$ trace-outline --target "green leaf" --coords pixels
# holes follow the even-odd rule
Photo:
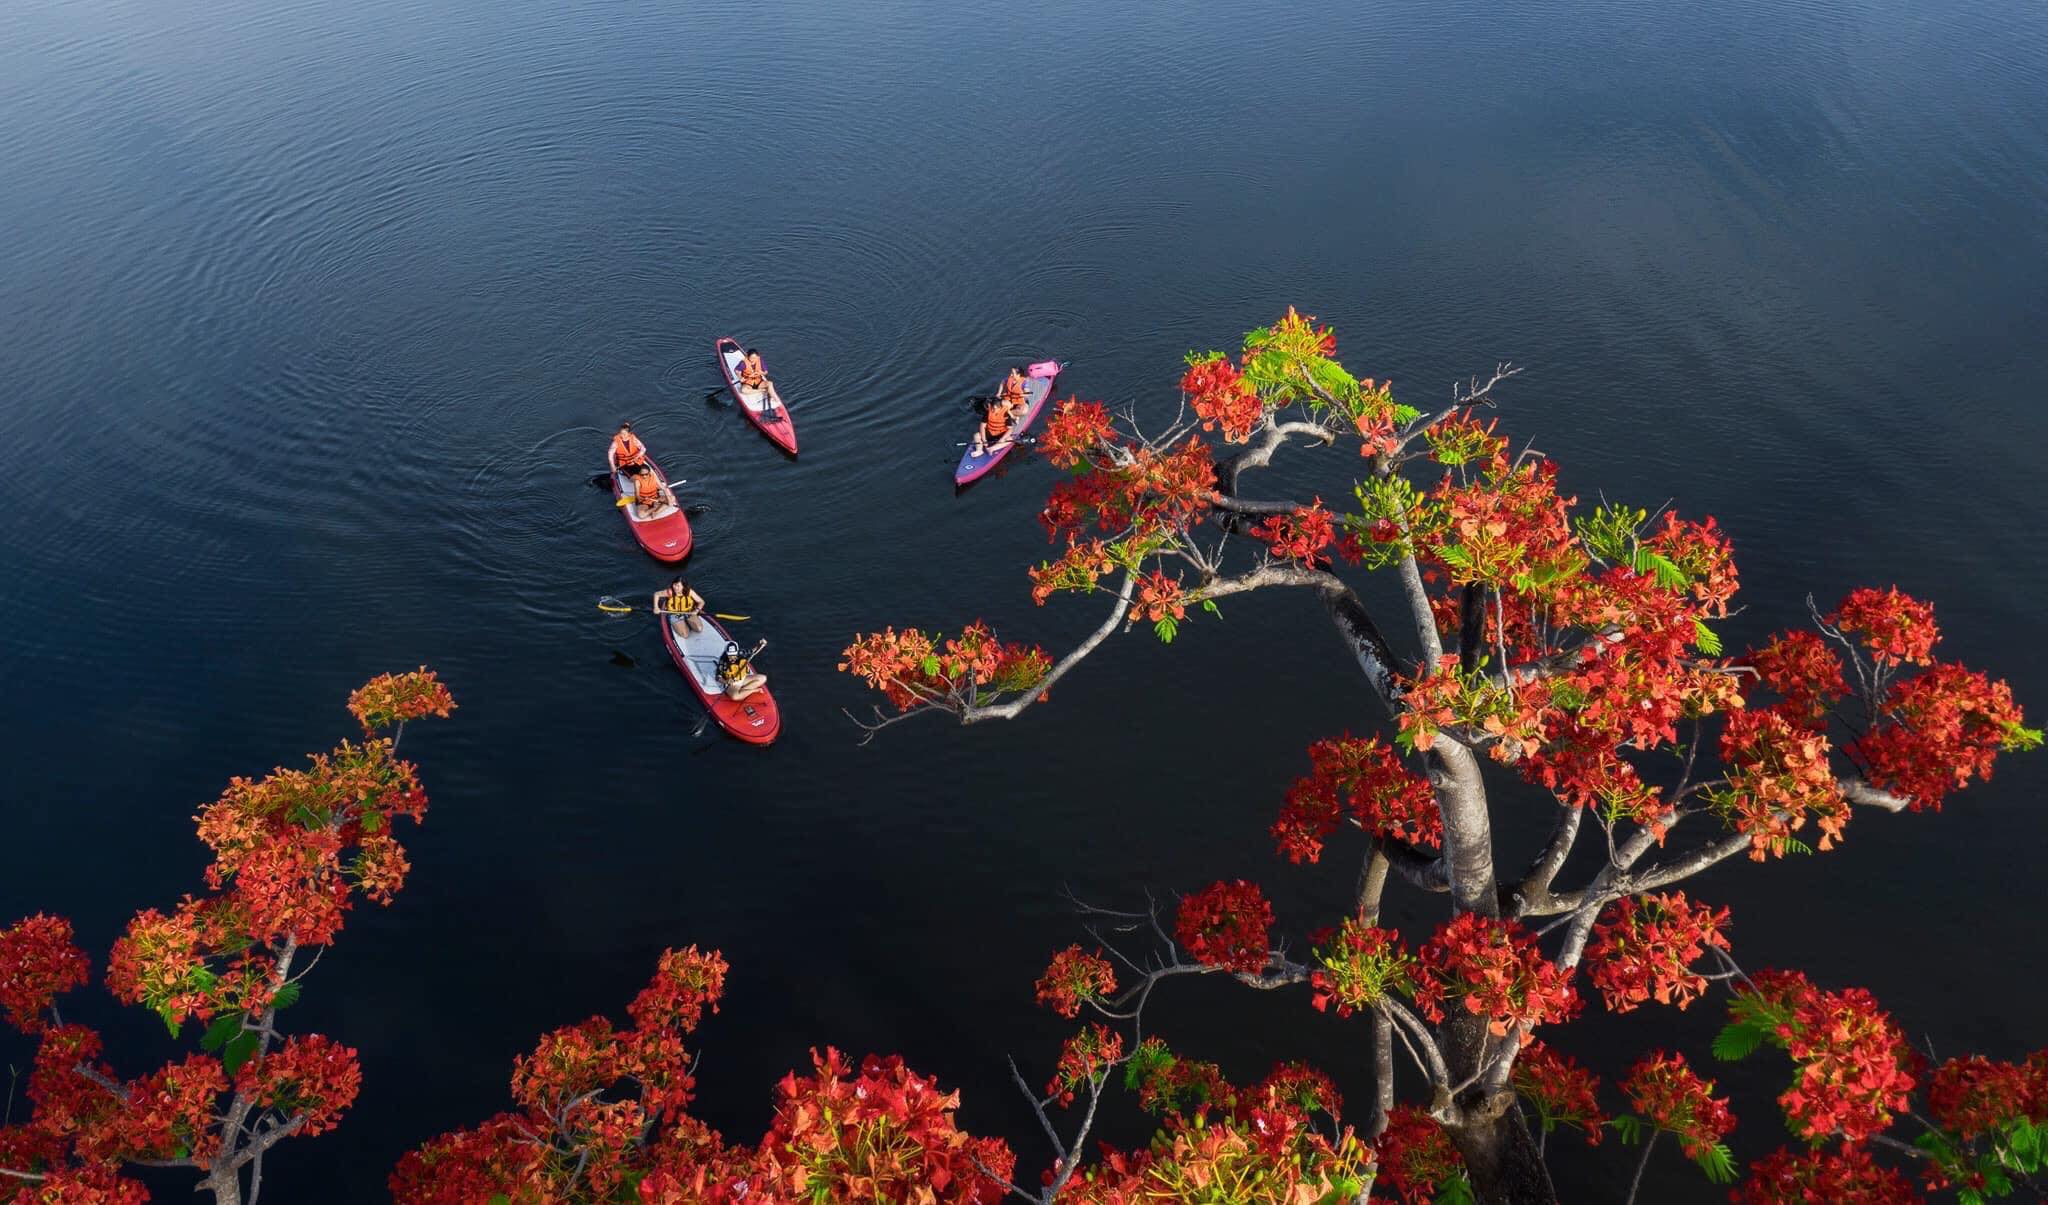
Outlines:
[[[511,1205],[511,1199],[505,1194],[495,1194],[489,1198],[488,1205]]]
[[[1689,583],[1689,576],[1674,562],[1662,554],[1638,547],[1632,559],[1632,567],[1636,573],[1650,573],[1660,588],[1675,591],[1684,589]]]
[[[281,1010],[290,1006],[298,1001],[301,991],[300,984],[296,982],[288,982],[281,986],[273,998],[271,1005],[272,1010]]]
[[[200,1040],[201,1049],[208,1052],[217,1051],[240,1031],[243,1025],[243,1014],[236,1012],[223,1015],[214,1019]]]
[[[1695,619],[1695,645],[1700,651],[1708,656],[1719,656],[1723,650],[1723,645],[1719,636],[1702,621]]]
[[[256,1051],[260,1038],[259,1032],[251,1030],[245,1030],[226,1044],[222,1055],[223,1069],[231,1079]]]
[[[2001,744],[2008,751],[2027,751],[2039,748],[2043,744],[2043,730],[2027,728],[2015,722],[2008,722],[2004,729]]]
[[[1202,608],[1205,612],[1216,615],[1220,618],[1220,608],[1213,599],[1204,599],[1201,603]]]
[[[1763,1044],[1768,1032],[1763,1027],[1734,1020],[1726,1026],[1714,1038],[1711,1049],[1714,1057],[1722,1061],[1739,1061],[1753,1053]]]
[[[1154,625],[1155,634],[1162,643],[1171,643],[1177,634],[1178,625],[1172,616],[1162,616]]]
[[[1607,1124],[1616,1130],[1626,1145],[1634,1145],[1641,1140],[1644,1126],[1642,1120],[1630,1114],[1622,1114],[1610,1120]]]
[[[1453,1178],[1440,1185],[1434,1198],[1434,1205],[1476,1205],[1477,1199],[1469,1180],[1461,1171]]]
[[[1735,1168],[1731,1152],[1725,1144],[1718,1143],[1702,1152],[1693,1160],[1712,1182],[1718,1184],[1732,1183],[1735,1178]]]
[[[1422,413],[1418,408],[1404,404],[1396,403],[1393,409],[1393,417],[1397,425],[1405,425],[1412,422],[1421,417]]]
[[[1471,567],[1472,561],[1470,551],[1461,545],[1445,545],[1437,551],[1439,556],[1447,565],[1457,569],[1465,569]]]
[[[920,666],[922,672],[929,676],[938,677],[941,666],[939,659],[936,654],[927,654],[922,660]]]

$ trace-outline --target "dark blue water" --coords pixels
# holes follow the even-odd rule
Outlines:
[[[1027,722],[962,731],[926,720],[860,748],[840,709],[865,702],[832,663],[855,630],[987,616],[1008,635],[1062,643],[1097,622],[1087,601],[1033,609],[1021,567],[1045,549],[1034,516],[1052,471],[1028,462],[956,499],[949,478],[970,392],[1004,358],[1072,358],[1062,391],[1160,407],[1188,348],[1224,347],[1292,302],[1336,325],[1347,363],[1422,401],[1502,358],[1524,363],[1505,421],[1563,463],[1572,489],[1717,515],[1738,540],[1748,603],[1731,645],[1800,619],[1803,596],[1891,582],[1937,601],[1952,654],[2006,674],[2037,714],[2048,707],[2043,382],[2048,368],[2048,19],[2028,1],[1643,4],[835,4],[16,0],[0,9],[0,743],[6,840],[0,916],[63,911],[100,955],[131,911],[195,890],[203,860],[189,817],[222,783],[338,738],[345,691],[376,670],[433,664],[463,702],[457,718],[409,737],[436,800],[396,907],[358,914],[293,1017],[362,1048],[368,1086],[342,1131],[279,1153],[267,1178],[279,1201],[372,1200],[403,1149],[503,1107],[510,1060],[546,1028],[623,1007],[665,945],[720,946],[735,966],[728,1008],[704,1030],[703,1115],[741,1141],[766,1125],[771,1082],[812,1044],[895,1051],[967,1092],[965,1123],[1043,1155],[1005,1081],[1004,1052],[1043,1068],[1062,1030],[1030,1005],[1045,954],[1077,935],[1060,890],[1120,903],[1237,874],[1267,879],[1293,933],[1328,922],[1355,867],[1287,870],[1262,835],[1309,739],[1373,724],[1374,710],[1307,597],[1245,598],[1168,648],[1120,640]],[[1737,955],[1871,988],[1941,1051],[2031,1049],[2048,1002],[2038,874],[2048,762],[2037,754],[1938,816],[1857,818],[1844,849],[1803,864],[1723,867],[1698,892],[1737,905]],[[660,581],[589,477],[622,416],[705,504],[690,576],[718,608],[751,614],[788,720],[765,754],[706,733],[651,629],[590,605]],[[1169,1036],[1251,1078],[1276,1057],[1314,1057],[1363,1097],[1363,1034],[1281,1001],[1190,990],[1160,1011]],[[794,406],[805,455],[790,462],[706,394],[721,333],[762,345]],[[1609,1072],[1658,1043],[1704,1058],[1712,1010],[1582,1025],[1559,1042]],[[1778,1064],[1732,1071],[1745,1161],[1777,1145]],[[114,1026],[119,1062],[140,1070],[166,1053],[139,1018],[95,995],[69,1011]],[[1559,1158],[1568,1198],[1611,1196],[1625,1159]],[[1327,456],[1284,481],[1343,498],[1350,466]],[[1696,1176],[1673,1169],[1666,1199],[1711,1199]],[[1424,924],[1441,905],[1404,896],[1396,914]]]

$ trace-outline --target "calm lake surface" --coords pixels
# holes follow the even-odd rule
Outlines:
[[[397,905],[358,913],[290,1019],[361,1047],[368,1083],[343,1129],[274,1158],[267,1198],[372,1201],[402,1150],[506,1106],[510,1061],[547,1028],[623,1009],[666,945],[718,946],[734,964],[726,1010],[703,1027],[702,1116],[743,1142],[766,1127],[772,1082],[816,1045],[893,1052],[965,1091],[964,1124],[1045,1155],[1006,1079],[1005,1052],[1042,1076],[1064,1030],[1030,998],[1047,954],[1081,935],[1061,892],[1122,905],[1229,876],[1263,878],[1296,936],[1341,909],[1356,863],[1289,870],[1263,835],[1310,739],[1372,726],[1375,710],[1309,597],[1244,598],[1173,645],[1119,640],[1024,722],[962,730],[928,718],[863,747],[840,709],[867,702],[833,662],[856,630],[987,617],[1007,635],[1063,645],[1099,621],[1092,599],[1032,608],[1022,566],[1046,552],[1034,516],[1054,471],[1034,458],[956,498],[948,473],[969,420],[961,400],[1005,359],[1071,358],[1060,392],[1167,407],[1182,352],[1234,343],[1292,303],[1336,325],[1345,362],[1421,402],[1505,358],[1530,370],[1506,392],[1505,425],[1559,460],[1574,491],[1716,515],[1737,540],[1749,609],[1725,630],[1735,648],[1862,584],[1894,584],[1936,601],[1952,655],[2007,676],[2036,718],[2048,713],[2048,496],[2037,465],[2048,440],[2048,19],[2031,0],[1510,4],[942,4],[11,0],[0,12],[0,764],[6,768],[0,922],[43,908],[75,917],[97,967],[129,913],[196,889],[204,859],[189,817],[225,783],[343,736],[345,692],[373,672],[431,664],[463,710],[407,738],[435,801]],[[2048,938],[2040,921],[2048,755],[2034,755],[1934,816],[1859,816],[1842,850],[1796,864],[1730,864],[1687,889],[1735,907],[1737,956],[1869,988],[1940,1051],[2011,1055],[2048,1042]],[[704,504],[689,576],[717,608],[752,614],[787,725],[765,753],[709,733],[649,624],[597,614],[592,600],[660,584],[591,476],[622,417]],[[1279,1057],[1316,1057],[1362,1102],[1365,1029],[1205,985],[1168,996],[1156,1017],[1168,1037],[1249,1080]],[[791,462],[716,402],[711,340],[729,332],[763,348],[794,409],[805,453]],[[1705,1060],[1715,1007],[1582,1023],[1559,1043],[1608,1073],[1661,1044]],[[1778,1145],[1782,1061],[1730,1068],[1744,1162]],[[66,1012],[110,1027],[123,1068],[153,1067],[167,1051],[151,1020],[94,990]],[[1616,1197],[1630,1159],[1566,1145],[1557,1167],[1568,1200]],[[1347,498],[1350,463],[1308,456],[1275,484]],[[1720,1199],[1669,1155],[1661,1199]],[[1442,904],[1400,894],[1396,915],[1422,926]]]

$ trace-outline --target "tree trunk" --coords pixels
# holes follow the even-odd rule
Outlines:
[[[240,1169],[216,1165],[203,1183],[201,1191],[210,1191],[213,1195],[214,1205],[241,1205],[242,1198],[240,1176]]]
[[[1448,1135],[1461,1154],[1478,1201],[1485,1205],[1556,1205],[1559,1198],[1523,1114],[1509,1092],[1490,1100],[1475,1095],[1464,1110],[1472,1120],[1464,1125],[1446,1127]]]

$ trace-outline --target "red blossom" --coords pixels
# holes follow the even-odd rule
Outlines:
[[[1348,814],[1367,833],[1434,849],[1441,841],[1441,813],[1427,780],[1402,766],[1391,750],[1377,738],[1360,739],[1349,737],[1319,741],[1309,747],[1312,771],[1290,788],[1279,816],[1269,830],[1282,853],[1295,863],[1319,860],[1324,840]]]
[[[1310,507],[1294,509],[1291,513],[1270,515],[1252,528],[1251,534],[1267,543],[1275,560],[1291,561],[1310,569],[1326,566],[1330,560],[1324,552],[1337,538],[1335,518],[1318,496]]]
[[[1540,1040],[1530,1040],[1516,1056],[1512,1079],[1517,1092],[1532,1105],[1545,1132],[1562,1123],[1581,1128],[1589,1145],[1599,1145],[1607,1118],[1597,1100],[1598,1078],[1568,1056],[1556,1052]]]
[[[1039,450],[1058,467],[1069,468],[1082,463],[1104,446],[1115,442],[1114,425],[1106,408],[1101,402],[1085,402],[1071,396],[1067,401],[1056,404],[1039,437]]]
[[[1763,971],[1738,987],[1728,1009],[1733,1022],[1762,1030],[1769,1041],[1785,1050],[1795,1064],[1795,1081],[1778,1099],[1793,1132],[1816,1143],[1836,1134],[1858,1143],[1889,1127],[1896,1113],[1906,1109],[1909,1095],[1920,1075],[1920,1060],[1891,1019],[1862,988],[1826,993],[1797,972]]]
[[[1937,1122],[1966,1140],[1982,1136],[2017,1118],[2048,1123],[2048,1077],[2041,1074],[2048,1052],[2043,1052],[2027,1065],[1996,1062],[1977,1055],[1948,1060],[1934,1072],[1926,1094],[1929,1110]]]
[[[57,996],[84,984],[90,976],[89,960],[74,942],[72,926],[67,919],[38,913],[0,931],[0,1005],[12,1026],[30,1035],[40,1034],[48,1024],[43,1014],[52,1007]]]
[[[1913,810],[1939,809],[1946,794],[1966,786],[1974,778],[1990,779],[1997,754],[2012,744],[2023,744],[2022,714],[2006,683],[1951,663],[1937,663],[1922,673],[1892,685],[1879,709],[1878,724],[1849,747],[1848,752],[1866,767],[1871,782],[1910,799]]]
[[[1895,586],[1883,591],[1867,588],[1854,589],[1823,621],[1845,633],[1859,637],[1879,666],[1900,662],[1927,665],[1939,637],[1932,606],[1902,593]]]
[[[1413,993],[1416,960],[1401,944],[1397,933],[1347,917],[1328,942],[1319,942],[1315,954],[1319,968],[1311,973],[1311,1003],[1319,1012],[1333,1008],[1341,1018],[1375,1006],[1391,992]]]
[[[311,1137],[332,1130],[360,1090],[362,1078],[356,1050],[317,1034],[288,1037],[281,1046],[261,1059],[244,1064],[235,1081],[238,1089],[250,1091],[261,1106],[275,1109],[290,1119],[304,1118],[299,1132]]]
[[[1117,983],[1112,965],[1099,955],[1086,953],[1077,943],[1056,954],[1036,986],[1036,1001],[1068,1019],[1077,1017],[1084,1001],[1098,1000],[1115,992]]]
[[[1808,631],[1792,631],[1776,636],[1762,648],[1750,652],[1745,660],[1755,669],[1764,683],[1783,697],[1794,718],[1809,724],[1825,717],[1835,701],[1847,693],[1840,656],[1815,633]]]
[[[1179,620],[1185,617],[1185,604],[1183,586],[1178,578],[1169,578],[1163,571],[1155,570],[1140,580],[1137,598],[1132,609],[1134,616],[1141,622],[1155,622],[1169,618]]]
[[[1123,1058],[1123,1036],[1100,1023],[1093,1023],[1069,1037],[1064,1043],[1052,1077],[1046,1088],[1047,1095],[1063,1106],[1071,1104],[1077,1091],[1107,1071]]]
[[[1735,1125],[1734,1115],[1728,1110],[1726,1098],[1713,1097],[1714,1081],[1701,1079],[1680,1055],[1659,1051],[1640,1060],[1620,1084],[1635,1111],[1654,1128],[1675,1135],[1687,1157],[1695,1160],[1709,1153]]]
[[[1729,922],[1729,909],[1689,904],[1682,892],[1622,898],[1615,903],[1604,922],[1596,925],[1584,957],[1589,976],[1611,1011],[1626,1012],[1653,998],[1660,1004],[1676,1004],[1681,1010],[1706,990],[1707,980],[1691,968],[1710,948],[1729,949],[1723,930]]]
[[[1905,1175],[1875,1162],[1864,1146],[1844,1145],[1832,1151],[1781,1149],[1751,1165],[1748,1179],[1729,1196],[1736,1205],[1905,1205],[1922,1200]]]
[[[969,690],[1017,691],[1029,689],[1042,681],[1051,668],[1051,659],[1038,647],[998,641],[987,625],[976,621],[951,640],[910,627],[899,634],[894,629],[863,636],[843,650],[838,669],[862,679],[901,710],[954,700]]]
[[[1246,441],[1264,413],[1264,405],[1237,367],[1221,355],[1192,359],[1179,385],[1206,431],[1220,427],[1226,442],[1239,443]]]
[[[1440,1125],[1423,1111],[1403,1104],[1389,1111],[1386,1129],[1375,1143],[1382,1185],[1405,1205],[1430,1205],[1447,1184],[1465,1177],[1464,1161]]]
[[[1239,973],[1257,973],[1266,966],[1270,950],[1268,933],[1273,922],[1273,910],[1256,885],[1240,880],[1233,882],[1218,882],[1182,900],[1174,931],[1179,942],[1197,962]]]
[[[1779,712],[1752,709],[1731,714],[1720,740],[1720,753],[1728,768],[1728,788],[1713,798],[1733,827],[1751,837],[1751,859],[1763,862],[1767,855],[1782,856],[1791,849],[1792,834],[1804,827],[1810,814],[1820,830],[1819,849],[1828,850],[1839,840],[1850,810],[1828,761],[1829,743],[1824,733],[1795,725]]]
[[[1503,1036],[1516,1028],[1569,1020],[1580,1004],[1568,974],[1542,956],[1534,938],[1518,921],[1491,918],[1465,912],[1440,928],[1419,951],[1420,968],[1415,995],[1417,1006],[1432,1020],[1442,1020],[1448,1007],[1486,1018],[1494,1035]]]

